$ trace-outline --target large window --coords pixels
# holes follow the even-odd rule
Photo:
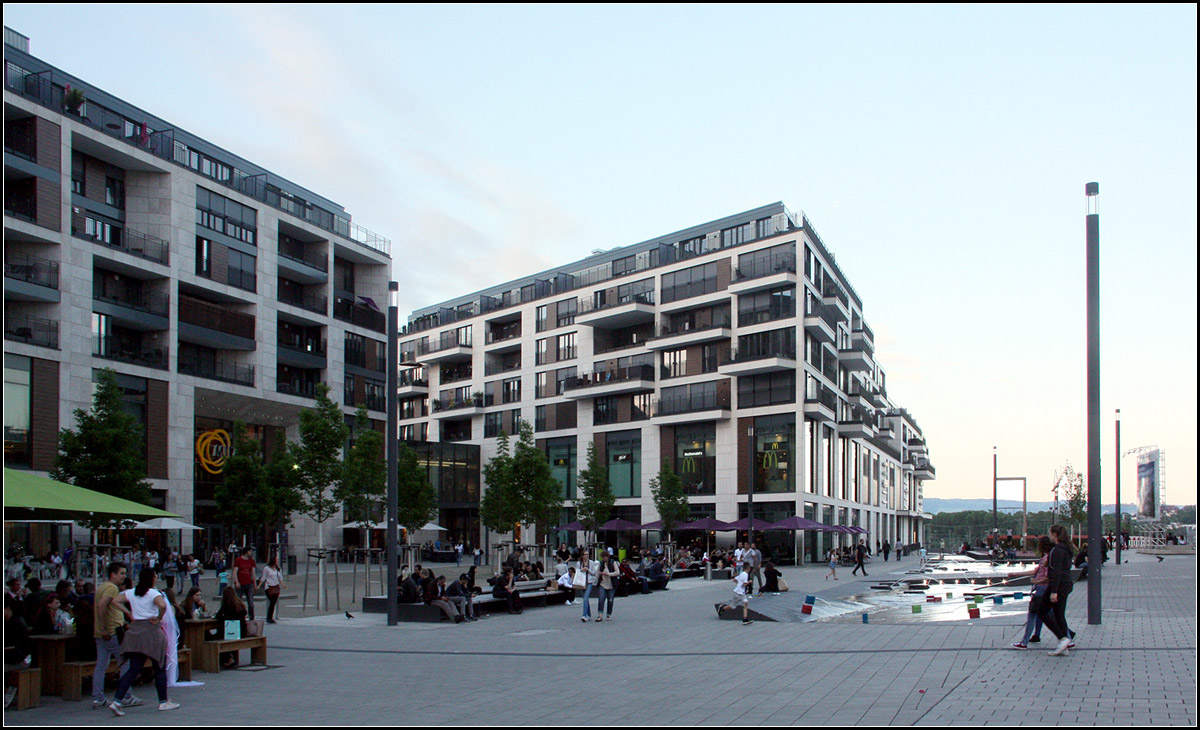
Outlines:
[[[795,481],[795,418],[793,414],[755,418],[755,456],[754,475],[756,492],[794,492],[796,488]]]
[[[793,287],[790,287],[771,291],[754,293],[739,296],[738,326],[745,326],[792,317],[796,316],[795,297],[795,291]]]
[[[257,214],[255,209],[237,202],[198,186],[196,192],[197,224],[252,245],[256,245]]]
[[[573,332],[557,336],[556,340],[557,358],[558,361],[573,359],[577,356],[576,341],[576,333]]]
[[[745,376],[737,378],[738,386],[738,407],[743,408],[795,402],[795,371],[781,371],[749,376]]]
[[[641,430],[608,433],[606,447],[607,462],[610,482],[614,496],[618,498],[627,497],[640,497],[641,465]]]
[[[4,463],[7,468],[30,468],[31,462],[30,434],[31,414],[31,358],[5,353],[4,358],[5,379],[4,388]]]
[[[667,303],[717,291],[717,264],[714,262],[672,273],[662,275],[662,302]]]
[[[679,426],[675,430],[675,443],[676,471],[682,480],[684,492],[689,495],[714,495],[716,478],[715,437],[715,423]]]
[[[559,481],[563,488],[561,495],[563,499],[575,499],[577,495],[577,446],[575,437],[550,439],[546,442],[547,454],[551,469],[552,476]]]
[[[574,324],[575,318],[577,314],[578,302],[577,297],[557,302],[557,326],[562,327]]]

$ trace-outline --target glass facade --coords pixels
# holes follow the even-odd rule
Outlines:
[[[641,497],[641,430],[606,433],[606,458],[610,481],[614,497]]]
[[[680,476],[685,495],[716,495],[716,446],[715,423],[681,425],[675,429],[675,471]]]
[[[754,422],[755,434],[755,469],[754,476],[756,493],[794,492],[796,490],[794,462],[795,448],[795,417],[792,413],[776,416],[757,417]]]
[[[4,466],[11,468],[30,468],[31,462],[30,434],[31,418],[31,374],[32,366],[30,358],[6,353],[4,357],[5,380],[4,385]]]

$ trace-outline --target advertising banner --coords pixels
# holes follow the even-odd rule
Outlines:
[[[1154,450],[1138,455],[1137,477],[1138,513],[1139,517],[1156,521],[1160,520],[1160,501],[1161,469],[1160,450]]]

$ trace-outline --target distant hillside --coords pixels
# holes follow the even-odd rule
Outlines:
[[[953,512],[977,510],[992,511],[992,499],[962,499],[924,498],[924,510],[934,515],[941,512]],[[999,499],[996,506],[1002,511],[1020,510],[1022,506],[1022,501]],[[1027,502],[1027,508],[1030,513],[1049,510],[1053,508],[1053,502],[1032,502]],[[1122,505],[1122,514],[1132,514],[1135,508],[1133,504]],[[1115,512],[1115,505],[1109,504],[1102,507],[1102,512],[1106,514]]]

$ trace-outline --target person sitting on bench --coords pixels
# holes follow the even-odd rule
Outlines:
[[[647,584],[648,588],[653,588],[657,587],[663,590],[669,590],[667,585],[669,581],[670,575],[666,567],[665,558],[660,556],[655,562],[651,564],[648,574]]]
[[[445,599],[445,576],[439,576],[426,582],[424,588],[424,602],[428,605],[438,608],[453,622],[458,623],[463,622],[463,617],[452,604]]]
[[[522,604],[519,596],[519,592],[514,589],[515,577],[512,566],[505,566],[503,574],[494,578],[493,589],[493,597],[506,600],[509,614],[517,614],[522,612]]]

